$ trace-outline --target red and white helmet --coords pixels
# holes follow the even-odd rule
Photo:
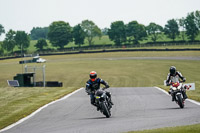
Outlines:
[[[96,80],[97,74],[95,71],[91,71],[89,75],[91,80],[94,81]]]

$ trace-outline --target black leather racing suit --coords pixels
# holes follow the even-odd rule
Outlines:
[[[90,78],[86,83],[86,91],[90,96],[91,104],[95,106],[96,106],[95,103],[95,99],[94,95],[97,90],[100,89],[100,84],[106,85],[104,86],[107,88],[109,88],[109,86],[107,82],[102,79],[98,78],[94,81],[93,82]],[[106,94],[109,95],[107,96],[111,98],[111,96],[109,92],[106,92]]]

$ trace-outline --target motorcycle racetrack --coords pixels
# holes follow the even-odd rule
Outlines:
[[[112,114],[111,118],[107,118],[101,113],[97,111],[95,107],[90,104],[90,100],[88,96],[83,88],[75,93],[49,105],[39,111],[29,118],[23,120],[19,123],[2,130],[1,132],[6,133],[94,133],[115,133],[133,131],[137,130],[152,129],[164,127],[169,127],[187,125],[195,124],[200,123],[200,106],[191,102],[187,100],[185,102],[185,107],[181,110],[176,103],[171,101],[171,96],[167,95],[158,89],[154,87],[115,87],[107,89],[112,93],[112,98],[114,105],[111,111]]]

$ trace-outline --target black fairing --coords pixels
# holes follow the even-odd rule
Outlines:
[[[103,93],[103,91],[97,91],[96,94],[97,96],[101,96]]]

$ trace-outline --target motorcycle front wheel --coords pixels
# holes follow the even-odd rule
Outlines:
[[[111,115],[111,114],[109,110],[108,109],[107,104],[106,106],[105,102],[102,102],[103,115],[104,114],[108,119]]]
[[[182,99],[181,94],[178,94],[177,97],[178,105],[181,107],[179,108],[184,108],[183,97]]]

